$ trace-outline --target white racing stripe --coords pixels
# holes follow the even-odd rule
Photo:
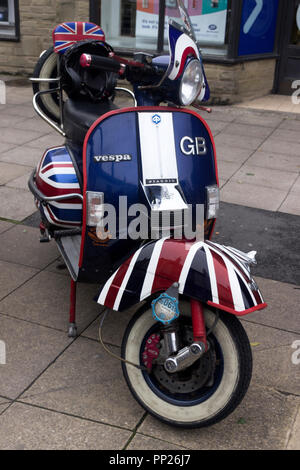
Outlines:
[[[193,245],[189,251],[184,263],[183,268],[182,268],[179,280],[179,294],[183,294],[186,282],[187,277],[189,273],[191,265],[195,256],[196,252],[203,246],[203,242],[198,242]]]
[[[174,132],[173,121],[173,117],[172,113],[166,112],[143,112],[138,114],[140,139],[143,180],[143,184],[146,185],[146,180],[173,179],[178,181],[178,175]],[[155,114],[160,121],[156,123],[152,120]]]
[[[208,246],[204,244],[203,246],[206,254],[206,258],[208,267],[210,283],[211,287],[212,301],[214,303],[219,304],[219,299],[217,283],[214,265],[213,259],[212,255]]]
[[[117,297],[116,297],[113,309],[117,311],[118,311],[120,303],[122,299],[123,294],[126,287],[131,274],[134,268],[137,259],[139,255],[143,248],[142,246],[136,253],[135,253],[129,265],[121,285],[118,292]]]
[[[151,293],[156,271],[160,256],[163,245],[163,244],[167,238],[168,237],[165,237],[156,242],[149,264],[146,274],[141,292],[140,299],[141,301],[145,298],[149,296]]]
[[[210,247],[212,251],[213,251],[219,255],[223,260],[227,269],[230,286],[234,307],[236,311],[241,311],[245,310],[245,307],[241,290],[237,276],[237,274],[234,269],[234,267],[231,261],[227,259],[227,257],[223,254],[219,250],[212,247]]]
[[[97,301],[97,303],[102,304],[100,305],[105,305],[105,303],[106,297],[111,286],[115,277],[117,274],[120,268],[120,266],[117,271],[114,273],[113,274],[105,284],[101,292]]]

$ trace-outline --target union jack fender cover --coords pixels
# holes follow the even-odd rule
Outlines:
[[[78,41],[89,40],[94,40],[104,42],[105,40],[105,34],[103,30],[97,25],[93,23],[83,22],[69,22],[60,24],[54,29],[52,34],[53,36],[54,51],[59,54],[63,54],[73,45]]]
[[[141,248],[123,264],[119,268],[102,287],[98,300],[100,304],[117,311],[123,311],[155,294],[166,290],[175,282],[179,282],[179,293],[198,300],[209,305],[236,315],[241,316],[266,307],[261,294],[256,284],[242,260],[236,253],[231,252],[230,248],[207,241],[203,242],[191,242],[164,238],[157,241],[150,242]]]

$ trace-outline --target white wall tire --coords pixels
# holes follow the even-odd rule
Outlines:
[[[42,53],[35,67],[33,74],[33,78],[57,78],[57,55],[54,51],[52,47]],[[60,111],[59,107],[57,94],[53,93],[54,94],[45,94],[40,97],[40,106],[42,110],[49,118],[59,124],[60,118]],[[33,91],[35,95],[38,91],[42,91],[57,87],[57,84],[41,83],[33,83]]]
[[[160,393],[159,389],[155,387],[146,372],[126,363],[122,363],[124,376],[131,391],[139,403],[154,416],[162,421],[176,426],[187,427],[201,427],[213,424],[224,418],[235,409],[244,396],[250,383],[252,367],[252,356],[248,338],[238,319],[232,315],[220,313],[220,317],[213,334],[214,340],[221,352],[223,359],[222,369],[218,370],[218,378],[212,389],[197,400],[192,399],[184,402],[177,398],[173,401],[172,397]],[[122,358],[137,364],[141,364],[141,350],[144,339],[149,336],[149,331],[157,324],[153,318],[148,305],[139,310],[129,324],[125,333],[122,346]],[[207,329],[212,326],[215,318],[215,312],[205,308],[205,321]],[[183,301],[180,305],[181,315],[189,316],[189,302]]]

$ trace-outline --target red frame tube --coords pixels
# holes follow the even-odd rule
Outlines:
[[[69,321],[71,323],[75,323],[76,311],[76,291],[77,283],[72,279],[71,278],[70,293],[70,302]]]
[[[202,303],[196,300],[192,299],[191,298],[190,304],[191,302],[191,311],[193,330],[194,342],[201,342],[205,344],[205,348],[207,349],[207,344],[205,324],[203,305]]]

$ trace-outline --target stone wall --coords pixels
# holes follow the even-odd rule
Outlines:
[[[212,103],[219,104],[227,104],[240,102],[247,99],[257,98],[270,93],[273,87],[276,63],[276,59],[266,59],[262,60],[249,61],[242,63],[232,65],[228,64],[217,64],[205,63],[205,69],[207,77],[211,90]]]
[[[0,40],[0,74],[4,74],[31,75],[35,64],[41,52],[52,46],[52,31],[55,26],[61,22],[68,21],[89,21],[89,0],[19,0],[20,28],[20,41],[18,42]]]

